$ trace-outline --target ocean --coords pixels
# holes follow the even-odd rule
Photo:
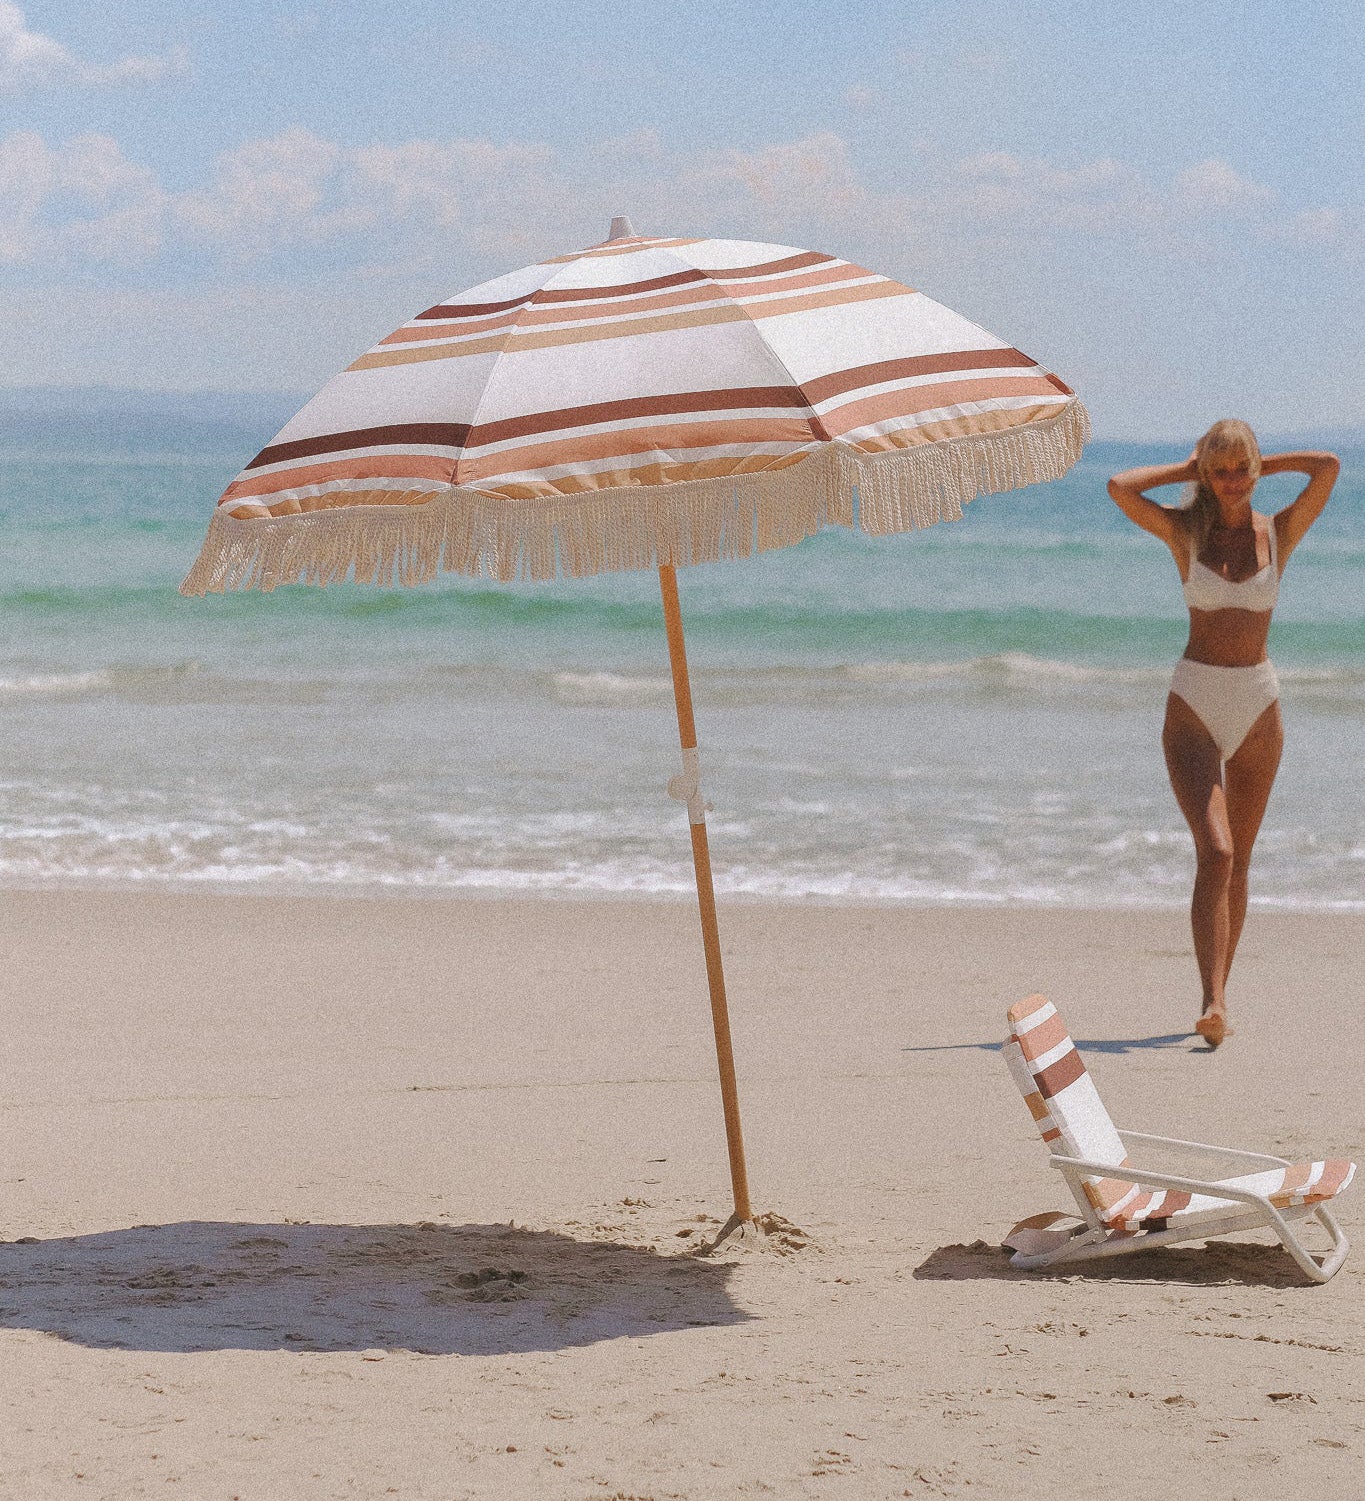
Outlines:
[[[220,489],[272,432],[120,441],[66,436],[59,422],[34,439],[0,444],[0,884],[418,893],[468,892],[673,896],[693,890],[685,813],[663,793],[679,759],[656,578],[650,573],[517,587],[454,578],[417,590],[287,587],[272,594],[185,599],[177,594]],[[1135,463],[1184,457],[1177,448],[1095,443],[1065,480],[972,503],[963,521],[885,540],[831,530],[785,553],[679,571],[718,890],[725,899],[1175,908],[1187,904],[1194,860],[1158,746],[1167,681],[1185,640],[1179,581],[1166,550],[1125,522],[1104,493],[1109,473]],[[1282,682],[1287,751],[1252,866],[1254,907],[1365,910],[1365,455],[1352,454],[1327,512],[1288,566],[1270,645]],[[1274,510],[1293,497],[1294,476],[1263,481],[1257,508]]]

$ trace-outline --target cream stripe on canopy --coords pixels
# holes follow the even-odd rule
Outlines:
[[[716,559],[794,543],[829,522],[854,524],[879,534],[954,516],[971,497],[1063,474],[1089,431],[1084,410],[1067,386],[1027,356],[920,292],[833,255],[781,245],[727,240],[633,237],[542,262],[443,299],[395,330],[323,388],[225,490],[186,592],[355,577],[417,581],[443,570],[534,577]]]

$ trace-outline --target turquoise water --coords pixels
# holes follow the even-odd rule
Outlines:
[[[176,593],[217,495],[253,445],[202,441],[191,452],[63,450],[59,435],[29,448],[0,448],[0,882],[279,884],[355,889],[685,893],[691,881],[684,816],[661,792],[678,759],[656,581],[648,574],[516,588],[454,579],[416,591],[286,588],[272,594],[185,600]],[[1183,906],[1192,868],[1189,841],[1167,788],[1158,742],[1167,679],[1185,638],[1183,608],[1170,556],[1116,513],[1103,488],[1112,470],[1179,452],[1097,443],[1065,481],[973,503],[962,522],[883,541],[832,531],[786,552],[680,574],[720,890],[781,899]],[[1365,464],[1349,460],[1331,507],[1288,568],[1270,645],[1283,682],[1288,749],[1258,850],[1253,900],[1262,905],[1365,909]],[[1261,509],[1287,504],[1295,482],[1287,475],[1262,484]]]

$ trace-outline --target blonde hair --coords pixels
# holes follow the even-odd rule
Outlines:
[[[1202,552],[1212,528],[1219,519],[1220,512],[1216,495],[1205,477],[1206,469],[1215,457],[1230,452],[1237,452],[1247,456],[1254,479],[1260,477],[1261,455],[1256,436],[1248,424],[1238,419],[1223,419],[1214,423],[1198,441],[1195,448],[1196,481],[1190,507],[1195,544],[1193,557]]]

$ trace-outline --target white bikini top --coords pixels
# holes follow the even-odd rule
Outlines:
[[[1229,580],[1197,559],[1192,559],[1183,586],[1184,597],[1189,608],[1207,611],[1231,608],[1259,612],[1268,612],[1274,608],[1278,596],[1279,580],[1276,527],[1272,518],[1268,528],[1270,562],[1256,573],[1241,581]]]

